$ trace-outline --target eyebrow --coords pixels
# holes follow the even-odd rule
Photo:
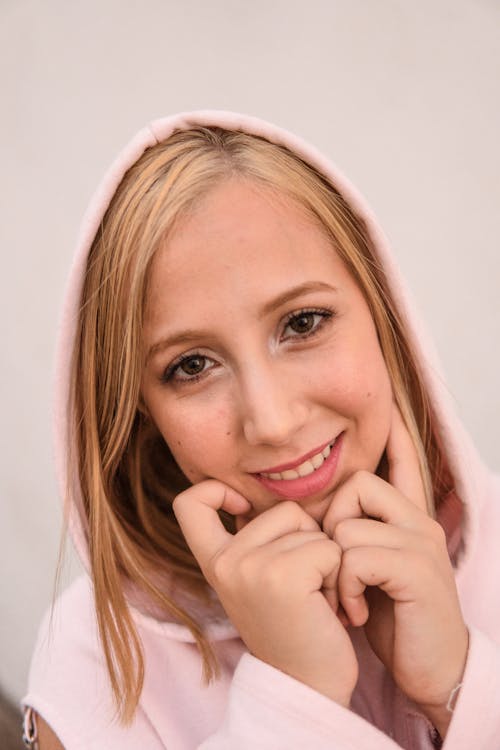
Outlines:
[[[259,314],[259,319],[265,317],[283,305],[299,296],[309,294],[318,291],[331,291],[338,292],[337,288],[330,285],[325,282],[319,281],[315,281],[313,282],[306,282],[289,289],[264,305]]]
[[[304,283],[293,287],[269,301],[262,307],[257,318],[261,319],[278,309],[288,302],[299,296],[310,294],[314,292],[321,291],[337,292],[338,288],[321,281],[315,281]],[[212,332],[202,329],[186,329],[180,331],[157,342],[150,347],[146,357],[146,364],[160,351],[172,346],[180,344],[186,344],[199,341],[202,337],[206,337]]]

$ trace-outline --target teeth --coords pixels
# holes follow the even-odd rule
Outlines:
[[[282,478],[286,480],[295,479],[299,478],[299,475],[297,471],[293,470],[287,470],[281,473]]]
[[[302,464],[298,468],[297,470],[301,478],[310,474],[323,463],[323,459],[318,466],[309,459]]]
[[[321,466],[330,454],[333,443],[332,445],[328,445],[319,453],[315,455],[298,466],[296,470],[287,470],[280,473],[275,472],[267,474],[262,472],[262,476],[275,480],[291,480],[310,475]]]
[[[311,462],[313,466],[314,470],[320,467],[323,463],[325,459],[325,457],[321,454],[312,457]]]

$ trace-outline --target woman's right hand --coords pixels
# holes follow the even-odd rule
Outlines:
[[[234,515],[241,515],[250,511],[250,504],[242,495],[217,480],[209,479],[194,485],[177,496],[173,505],[175,514],[187,541],[206,579],[216,592],[227,614],[238,630],[249,651],[255,656],[343,705],[348,707],[358,675],[358,664],[350,638],[337,616],[337,579],[341,556],[340,547],[319,529],[318,525],[298,504],[291,501],[281,502],[250,521],[234,535],[227,533],[216,511],[223,509]]]

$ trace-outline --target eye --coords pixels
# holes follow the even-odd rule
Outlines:
[[[163,382],[175,381],[190,382],[196,382],[214,364],[213,360],[206,356],[198,353],[194,353],[182,357],[174,362],[167,368],[162,377]]]
[[[326,321],[331,318],[334,314],[332,310],[318,309],[311,310],[307,309],[292,314],[287,318],[284,333],[289,329],[296,335],[287,335],[284,337],[288,339],[298,338],[303,339],[313,335],[321,329]]]

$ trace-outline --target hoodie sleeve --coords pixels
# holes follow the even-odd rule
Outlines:
[[[216,708],[214,703],[197,704],[195,686],[191,685],[190,704],[184,703],[182,682],[166,694],[161,708],[163,729],[143,707],[139,706],[131,726],[124,727],[112,718],[114,713],[105,667],[93,643],[88,643],[89,623],[83,618],[79,624],[72,618],[62,630],[56,625],[53,639],[49,635],[48,615],[44,618],[30,668],[29,689],[22,702],[23,707],[32,707],[53,730],[66,750],[136,750],[141,747],[150,750],[254,750],[328,750],[401,750],[400,745],[363,719],[300,682],[246,653],[241,658],[230,682],[221,721],[208,737],[197,727],[203,714]],[[67,620],[63,613],[59,613],[59,619]]]
[[[249,750],[257,747],[263,750],[286,750],[308,748],[319,750],[395,750],[401,746],[364,719],[296,680],[246,653],[241,659],[233,676],[225,718],[218,731],[200,745],[198,750]]]
[[[402,746],[364,719],[290,677],[247,654],[242,658],[234,676],[225,719],[218,732],[200,746],[200,750],[228,750],[235,747],[245,750],[256,747],[272,750],[313,747],[318,750],[393,750]],[[476,628],[470,627],[469,651],[461,688],[442,750],[498,750],[500,743],[500,645]],[[432,748],[432,742],[422,733],[416,748]]]
[[[480,750],[497,750],[500,746],[500,645],[477,629],[469,626],[469,651],[461,689],[454,710],[453,715],[442,750],[469,750],[474,747]]]

